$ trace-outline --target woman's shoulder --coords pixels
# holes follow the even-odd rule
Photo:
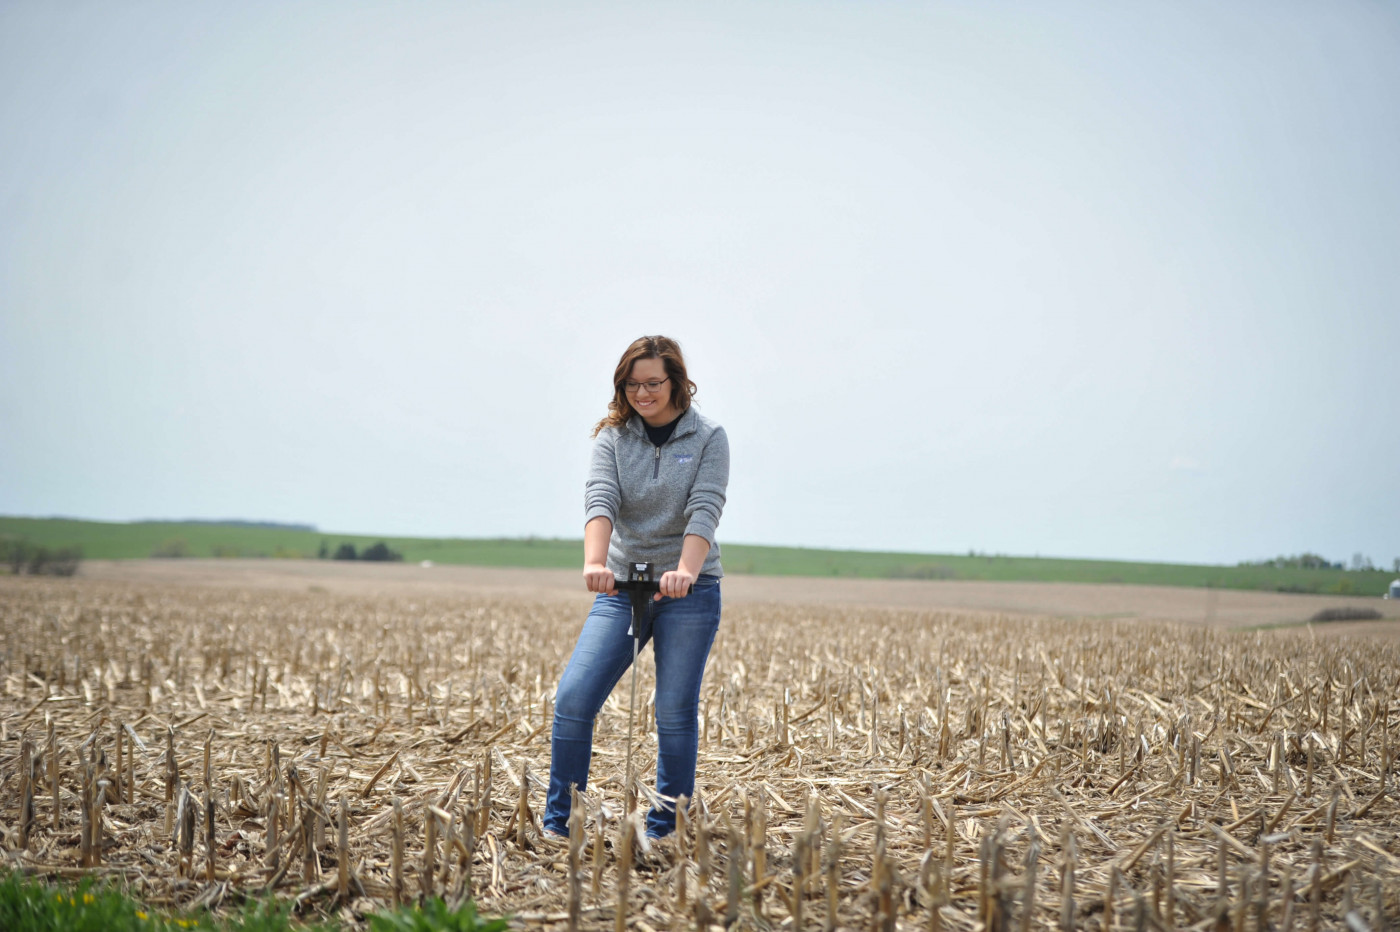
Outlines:
[[[695,431],[702,441],[708,443],[711,438],[717,435],[727,441],[727,436],[724,429],[718,421],[701,413],[693,407],[689,410],[695,416]]]
[[[618,441],[618,431],[616,427],[610,425],[598,428],[591,438],[592,450],[595,457],[599,455],[608,455],[616,449]]]
[[[607,424],[600,427],[594,435],[595,442],[614,442],[620,437],[628,433],[632,426],[632,420],[637,419],[634,414],[633,418],[620,424]]]

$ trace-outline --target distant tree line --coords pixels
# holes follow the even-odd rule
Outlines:
[[[1240,566],[1253,566],[1284,569],[1323,569],[1342,570],[1346,569],[1345,563],[1334,563],[1315,553],[1307,552],[1291,556],[1281,556],[1267,560],[1242,562]]]
[[[342,543],[332,551],[328,542],[322,540],[317,556],[322,559],[371,561],[372,562],[401,562],[404,558],[401,552],[391,549],[384,540],[365,547],[363,551],[358,551],[354,544],[346,542]]]
[[[82,549],[77,546],[54,548],[43,547],[22,539],[16,540],[0,539],[0,565],[7,566],[11,574],[45,575],[70,577],[76,574],[82,559]]]
[[[1349,567],[1345,562],[1332,562],[1315,553],[1306,552],[1301,554],[1290,556],[1280,556],[1269,560],[1240,562],[1240,567],[1258,567],[1288,569],[1312,569],[1368,572],[1377,570],[1370,557],[1360,552],[1354,553]],[[1394,559],[1393,569],[1400,574],[1400,556]]]
[[[315,525],[310,524],[238,519],[181,519],[175,520],[155,518],[137,520],[129,523],[139,524],[186,525],[206,527],[228,527],[294,531],[314,533],[317,529]]]

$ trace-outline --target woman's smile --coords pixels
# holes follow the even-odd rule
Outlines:
[[[635,361],[625,384],[627,399],[635,411],[651,426],[659,427],[675,419],[677,412],[672,403],[673,387],[662,360],[657,358],[648,358]]]

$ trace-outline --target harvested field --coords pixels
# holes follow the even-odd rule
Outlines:
[[[1347,628],[1349,633],[1364,631],[1390,637],[1400,636],[1400,602],[1353,596],[1328,596],[1255,591],[1113,584],[859,579],[731,575],[724,580],[726,605],[769,603],[863,607],[876,606],[926,611],[984,612],[1078,618],[1163,620],[1232,628],[1303,625],[1319,612],[1334,609],[1379,611],[1384,622]],[[566,600],[586,608],[588,597],[581,589],[578,570],[443,566],[426,569],[414,565],[292,560],[189,560],[85,561],[82,571],[83,578],[104,581],[247,589],[312,590],[351,594],[453,595]],[[1331,627],[1318,629],[1319,635],[1330,633]]]
[[[370,909],[427,894],[476,898],[484,912],[514,914],[517,925],[656,930],[736,923],[745,929],[1310,928],[1400,923],[1400,813],[1393,774],[1400,706],[1400,641],[1303,630],[1231,632],[1217,626],[869,606],[732,600],[716,643],[702,697],[700,779],[684,836],[639,851],[623,811],[626,678],[600,715],[579,847],[557,846],[539,835],[553,689],[583,618],[578,595],[504,587],[355,590],[334,586],[240,586],[120,580],[0,579],[0,803],[7,853],[19,868],[41,875],[107,874],[151,904],[229,908],[246,895],[272,888],[306,915],[332,914],[355,923]],[[644,795],[656,746],[646,734],[638,751]],[[638,696],[652,692],[648,655]]]

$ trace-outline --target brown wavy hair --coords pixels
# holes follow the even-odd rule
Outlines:
[[[661,359],[671,387],[670,402],[679,414],[687,411],[698,388],[688,377],[684,358],[679,344],[668,337],[657,335],[640,337],[631,344],[621,356],[614,373],[614,395],[608,406],[608,414],[595,425],[593,435],[608,427],[621,427],[636,413],[626,395],[624,384],[636,362],[645,359]]]

